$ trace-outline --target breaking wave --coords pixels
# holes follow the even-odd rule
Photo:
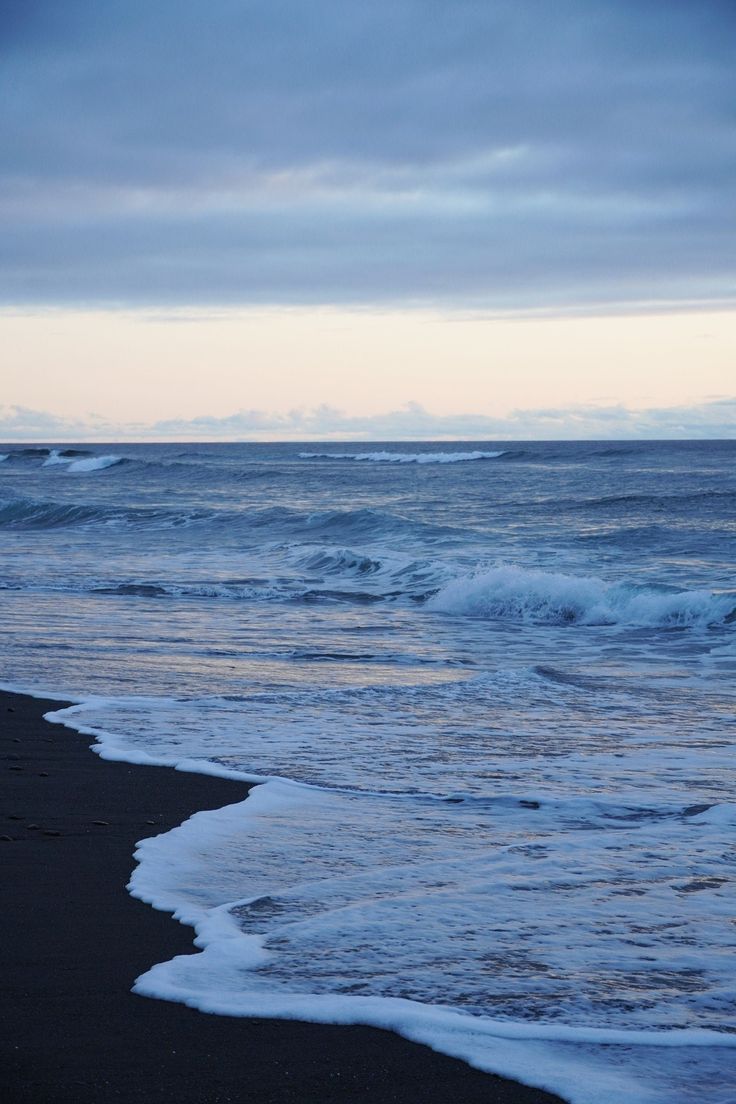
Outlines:
[[[644,627],[700,627],[734,620],[736,596],[714,594],[704,590],[681,591],[670,589],[607,583],[596,577],[578,577],[508,566],[504,566],[458,578],[447,584],[427,600],[427,607],[444,613],[476,616],[480,618],[525,621],[532,623],[597,625],[625,624]]]
[[[62,449],[43,447],[29,447],[19,449],[0,455],[0,460],[42,460],[41,467],[65,466],[66,471],[81,473],[97,471],[128,462],[125,457],[113,454],[97,455],[89,450],[72,448]]]
[[[43,467],[53,466],[70,463],[72,457],[68,457],[58,450],[51,450],[48,456],[43,463]]]
[[[106,469],[125,462],[125,458],[115,455],[104,455],[102,456],[95,456],[74,460],[68,466],[67,471],[77,473],[86,473]]]
[[[476,450],[461,452],[430,452],[411,453],[380,451],[360,453],[303,452],[298,455],[303,459],[336,459],[384,463],[415,463],[419,464],[436,463],[451,463],[495,459],[504,455],[504,451],[480,451]]]
[[[94,454],[90,450],[68,449],[51,449],[42,466],[46,467],[64,464],[70,464],[77,461],[77,459],[87,457],[94,458]]]

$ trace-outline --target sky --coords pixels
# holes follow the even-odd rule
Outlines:
[[[0,438],[25,439],[317,436],[732,436],[736,394],[736,5],[730,0],[269,0],[6,0],[0,6]]]

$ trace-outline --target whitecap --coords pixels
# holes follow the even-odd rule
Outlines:
[[[124,458],[116,455],[112,455],[95,456],[74,461],[69,464],[67,471],[77,473],[84,473],[102,470],[116,465],[122,463]]]
[[[451,463],[472,461],[488,459],[495,459],[505,454],[504,451],[482,451],[477,450],[462,452],[433,452],[410,453],[381,451],[358,453],[303,452],[298,455],[303,459],[339,459],[382,463],[415,463],[419,464],[436,463]]]
[[[74,456],[64,455],[59,450],[53,449],[44,461],[42,466],[46,467],[67,464],[71,464]]]
[[[703,590],[678,590],[607,583],[597,577],[573,576],[506,565],[460,577],[450,582],[427,600],[427,608],[451,614],[462,614],[491,619],[504,619],[537,623],[597,625],[625,624],[644,627],[672,627],[703,626],[728,620],[734,606],[734,596],[719,595]]]

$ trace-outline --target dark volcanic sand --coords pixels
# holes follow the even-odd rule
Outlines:
[[[193,951],[191,930],[127,895],[135,841],[175,826],[199,809],[217,807],[243,798],[248,788],[238,783],[170,770],[106,762],[88,750],[90,739],[42,720],[42,714],[61,705],[0,692],[0,766],[3,790],[0,851],[3,893],[2,984],[0,1031],[0,1098],[4,1104],[85,1104],[169,1102],[180,1104],[370,1102],[374,1104],[430,1104],[435,1101],[474,1104],[560,1104],[557,1097],[484,1074],[388,1032],[362,1027],[334,1027],[286,1021],[240,1019],[202,1014],[181,1005],[135,996],[129,991],[136,977],[156,962]]]

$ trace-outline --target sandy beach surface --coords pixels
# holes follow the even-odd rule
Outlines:
[[[126,890],[136,841],[177,825],[198,809],[217,807],[244,798],[248,787],[234,782],[158,768],[107,762],[89,751],[90,739],[43,720],[43,714],[61,704],[0,692],[0,733],[3,795],[0,831],[4,894],[0,1055],[4,1104],[92,1104],[171,1101],[204,1104],[256,1101],[260,1104],[352,1102],[419,1104],[441,1101],[493,1104],[552,1104],[560,1098],[485,1074],[388,1032],[362,1027],[333,1027],[286,1021],[239,1019],[202,1014],[181,1005],[138,997],[129,991],[136,977],[156,962],[193,951],[191,930],[129,896]]]

